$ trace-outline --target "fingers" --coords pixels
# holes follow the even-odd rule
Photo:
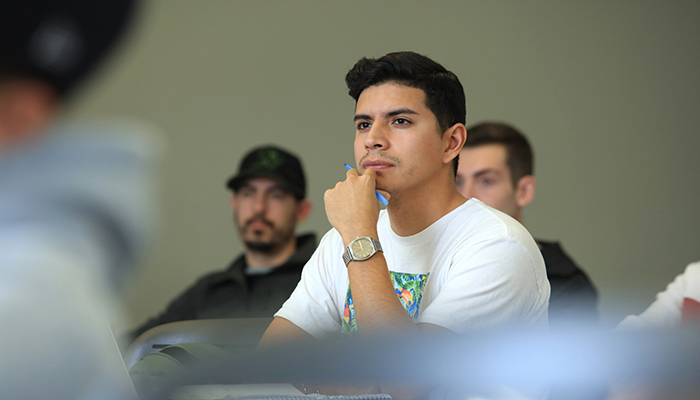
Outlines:
[[[354,169],[348,169],[346,172],[346,178],[348,178],[355,177],[353,178],[364,177],[365,179],[369,179],[372,183],[376,182],[376,171],[370,168],[369,168],[364,171],[362,175],[360,175],[358,170]]]
[[[340,181],[335,185],[334,190],[345,190],[341,187],[345,187],[345,185],[355,186],[356,184],[360,183],[364,186],[371,186],[372,189],[374,189],[376,184],[376,171],[372,169],[366,169],[361,175],[357,169],[354,169],[345,163],[346,170],[347,168],[345,181]],[[377,197],[384,205],[387,201],[383,198],[379,198],[382,196],[377,191],[376,193]]]
[[[349,172],[356,171],[346,164],[345,165],[348,170],[346,174],[346,179],[343,183],[348,183],[357,179],[361,182],[364,182],[364,184],[372,187],[374,190],[376,186],[376,180],[377,172],[371,168],[365,169],[361,176],[358,171],[352,174]],[[378,201],[385,206],[388,205],[388,200],[390,196],[387,192],[381,192],[375,189],[375,193]]]
[[[375,181],[376,179],[376,172],[375,170],[371,168],[368,168],[364,170],[363,176],[366,176],[371,177],[372,181]]]

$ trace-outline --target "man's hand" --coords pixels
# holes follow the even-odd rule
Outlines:
[[[347,170],[346,181],[338,182],[334,188],[326,191],[324,197],[325,208],[328,219],[331,224],[341,235],[346,245],[357,236],[369,236],[377,238],[376,226],[380,209],[375,193],[375,184],[376,172],[372,169],[367,169],[361,177],[355,169]]]

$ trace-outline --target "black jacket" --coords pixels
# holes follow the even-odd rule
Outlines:
[[[587,324],[593,326],[598,325],[597,300],[597,291],[587,276],[563,250],[558,242],[547,242],[536,239],[544,259],[551,290],[549,305],[549,325],[554,328],[570,323]]]
[[[182,294],[172,301],[165,311],[156,317],[151,319],[130,333],[126,339],[129,343],[149,329],[163,324],[177,321],[216,318],[235,318],[272,317],[292,293],[300,279],[302,269],[313,253],[316,247],[316,238],[313,233],[297,237],[297,251],[287,262],[266,274],[258,275],[246,275],[245,271],[247,266],[244,255],[240,256],[230,264],[228,269],[208,274],[201,278]]]

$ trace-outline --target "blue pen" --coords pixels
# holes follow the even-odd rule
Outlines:
[[[379,191],[375,190],[376,196],[380,203],[386,206],[388,205],[388,201]],[[347,170],[351,170],[352,168],[350,165],[346,164],[344,164],[344,165]]]

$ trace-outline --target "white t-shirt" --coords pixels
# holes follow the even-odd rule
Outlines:
[[[692,303],[700,303],[700,261],[688,265],[683,273],[679,275],[667,286],[666,290],[657,294],[656,299],[647,309],[638,316],[627,316],[618,326],[616,330],[620,331],[651,328],[658,329],[677,329],[682,327],[685,313],[687,319],[697,322],[698,315],[687,315],[698,313],[688,308],[694,308]]]
[[[490,207],[475,199],[471,199],[419,233],[406,237],[397,236],[391,228],[388,214],[385,210],[380,213],[377,229],[394,287],[401,302],[416,323],[431,323],[461,334],[476,329],[508,325],[520,325],[546,327],[550,289],[542,257],[536,244],[526,229],[511,217]],[[316,251],[304,268],[301,280],[296,289],[275,316],[287,319],[319,340],[336,339],[341,335],[352,336],[357,332],[347,270],[342,258],[344,247],[341,236],[332,228],[322,239]]]

